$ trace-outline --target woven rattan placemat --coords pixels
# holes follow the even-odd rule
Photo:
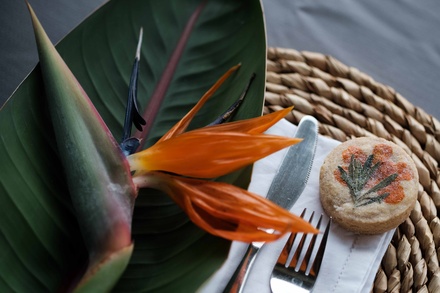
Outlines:
[[[293,105],[294,109],[286,118],[296,125],[304,115],[312,115],[320,122],[320,134],[342,141],[361,136],[378,136],[392,141],[401,146],[411,155],[417,166],[420,178],[418,201],[409,218],[398,227],[383,259],[372,288],[372,292],[440,292],[440,274],[439,270],[440,220],[437,212],[440,206],[440,179],[438,163],[440,159],[440,122],[421,109],[416,107],[389,86],[380,83],[355,68],[347,66],[330,56],[317,53],[278,48],[268,48],[267,85],[264,112],[269,113]]]

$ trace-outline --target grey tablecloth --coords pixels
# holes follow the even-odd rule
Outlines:
[[[377,0],[362,1],[358,0],[262,0],[267,18],[268,46],[286,47],[323,53],[332,55],[347,65],[355,67],[371,76],[378,81],[391,86],[417,106],[421,107],[428,113],[440,120],[440,103],[438,98],[440,91],[440,1],[434,0],[391,0],[387,1]],[[0,105],[4,102],[38,61],[29,18],[24,1],[0,0]],[[57,42],[86,16],[105,1],[101,0],[30,0],[53,42]]]

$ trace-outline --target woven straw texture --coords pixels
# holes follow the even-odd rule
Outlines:
[[[355,68],[347,66],[332,57],[317,53],[278,48],[269,48],[267,64],[267,86],[265,100],[265,114],[293,105],[294,109],[286,118],[296,125],[304,115],[312,115],[320,122],[320,134],[342,141],[361,136],[377,136],[390,140],[404,148],[413,159],[417,166],[420,178],[418,201],[409,218],[398,227],[383,259],[374,281],[371,292],[440,292],[440,273],[439,269],[440,243],[440,220],[437,212],[440,207],[440,177],[438,163],[440,159],[440,125],[439,121],[413,105],[392,88],[378,82]]]

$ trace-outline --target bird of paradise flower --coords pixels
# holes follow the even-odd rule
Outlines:
[[[48,38],[33,11],[29,5],[35,32],[41,67],[48,96],[48,105],[52,118],[60,156],[84,241],[89,253],[89,264],[80,281],[72,286],[77,289],[87,291],[98,287],[103,291],[110,290],[124,270],[132,254],[131,223],[134,204],[139,188],[150,187],[164,191],[184,210],[195,224],[210,233],[230,240],[251,241],[269,241],[277,239],[287,232],[304,232],[317,233],[316,229],[308,223],[260,196],[229,184],[208,180],[234,171],[285,147],[298,143],[298,139],[267,135],[262,133],[286,115],[290,108],[264,116],[241,121],[209,126],[203,128],[185,132],[191,120],[210,96],[238,66],[231,68],[201,99],[189,113],[185,116],[154,145],[145,150],[131,154],[137,142],[125,137],[123,142],[130,142],[128,158],[116,141],[93,105]],[[273,229],[275,233],[268,233],[266,229]],[[129,118],[129,122],[137,119]]]

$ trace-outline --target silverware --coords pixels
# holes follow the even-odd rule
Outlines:
[[[275,203],[288,210],[292,207],[306,186],[315,154],[318,134],[317,120],[311,116],[304,116],[299,123],[295,137],[299,138],[303,138],[303,141],[290,147],[269,189],[267,198]],[[244,256],[223,292],[233,292],[231,293],[243,292],[244,285],[249,274],[249,272],[264,242],[252,242],[248,247]]]
[[[270,278],[270,285],[272,293],[305,292],[311,292],[318,276],[327,242],[331,220],[327,222],[325,231],[320,240],[318,238],[322,235],[315,234],[315,235],[300,233],[292,233],[286,243],[275,265]],[[319,231],[322,224],[323,216],[321,215],[316,226]],[[314,211],[308,221],[312,224]],[[304,217],[306,209],[300,217]],[[289,257],[292,251],[294,256]]]

